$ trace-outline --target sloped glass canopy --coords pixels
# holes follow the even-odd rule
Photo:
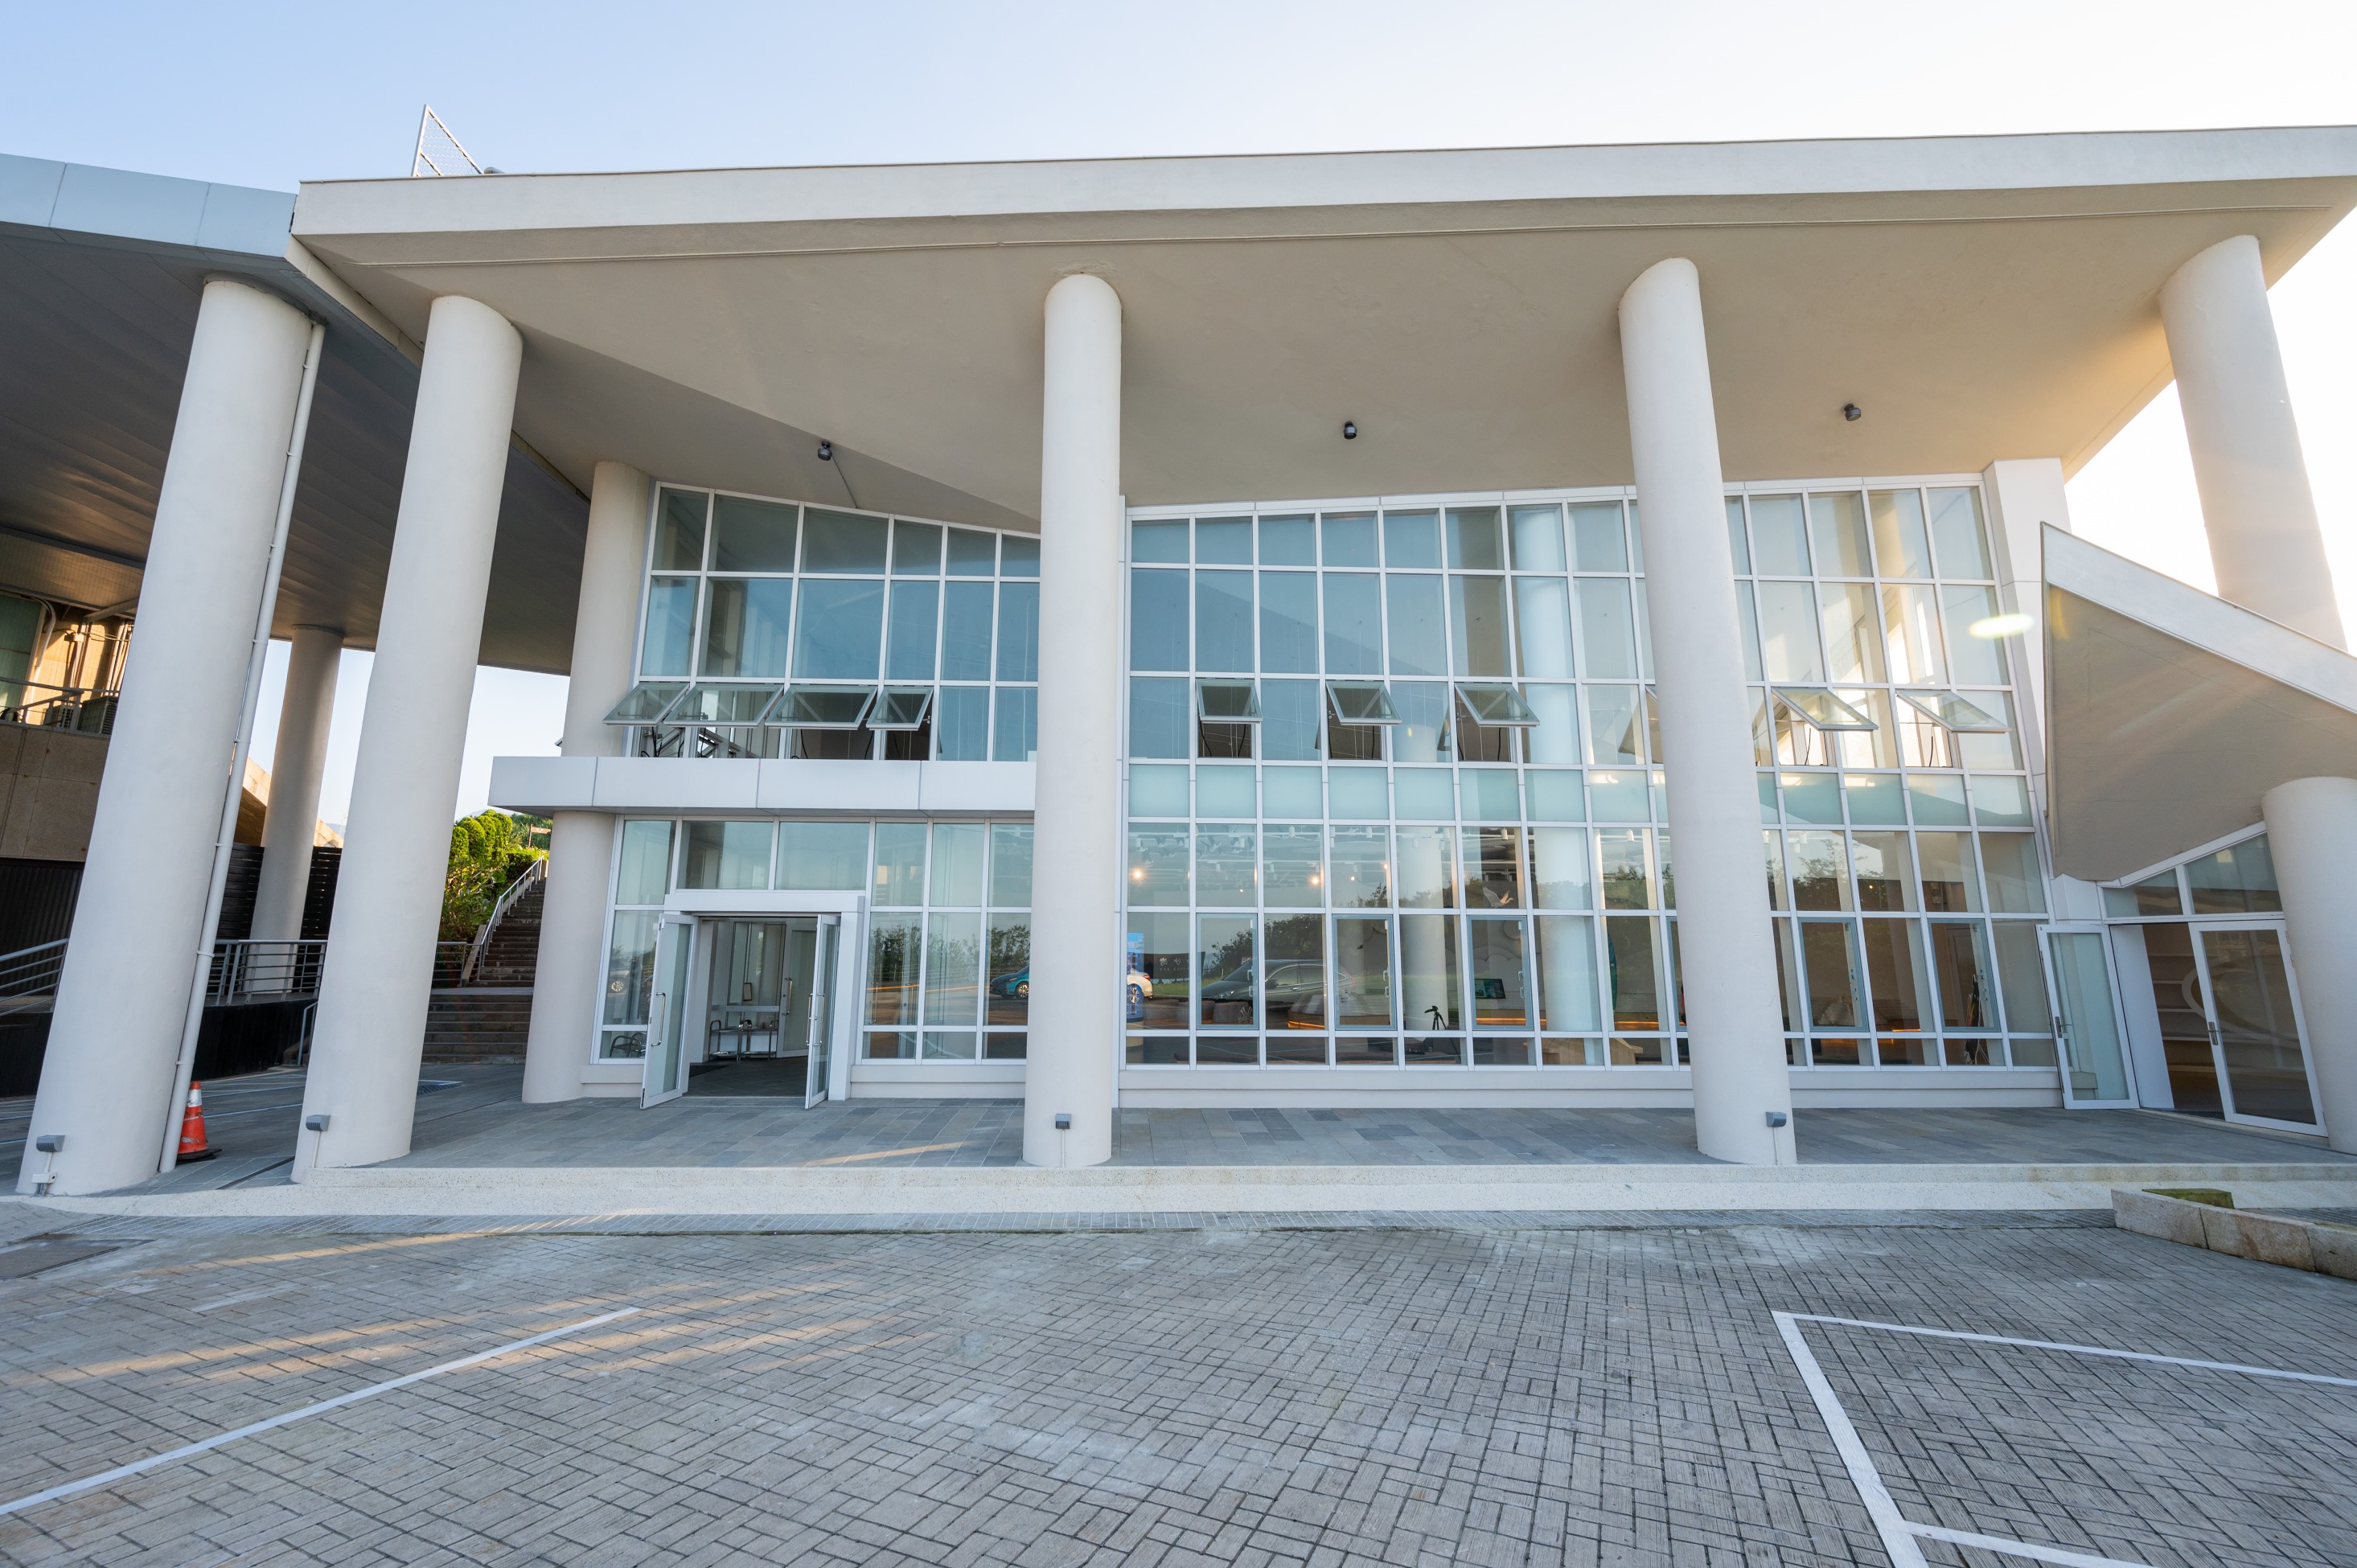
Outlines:
[[[1253,682],[1203,680],[1197,682],[1198,716],[1206,723],[1256,724],[1262,720],[1256,686]]]
[[[1386,686],[1381,682],[1328,682],[1326,689],[1329,706],[1336,721],[1346,725],[1380,726],[1396,725],[1401,722]]]
[[[1904,703],[1956,734],[2008,733],[2009,727],[2005,720],[1986,711],[1977,704],[1953,693],[1932,691],[1900,691],[1898,694]]]
[[[877,698],[877,689],[870,686],[796,684],[787,687],[783,701],[770,722],[787,728],[850,730],[859,728]]]
[[[719,726],[750,726],[761,725],[781,693],[778,685],[735,682],[697,682],[670,708],[665,722],[670,724]]]
[[[607,716],[605,724],[621,725],[649,725],[657,722],[686,689],[687,682],[676,681],[640,682],[631,689]]]
[[[1459,701],[1474,723],[1487,727],[1535,727],[1539,720],[1517,689],[1511,684],[1458,682],[1455,688]]]
[[[1872,731],[1878,727],[1871,717],[1827,690],[1806,688],[1778,688],[1774,693],[1779,702],[1810,725],[1822,732]]]
[[[868,727],[880,731],[913,731],[921,727],[926,721],[933,697],[933,689],[930,687],[885,687],[868,723]]]

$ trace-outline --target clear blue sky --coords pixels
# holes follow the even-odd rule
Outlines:
[[[5,15],[10,90],[0,97],[0,151],[288,189],[301,179],[406,173],[420,105],[430,101],[479,159],[511,171],[2334,123],[2357,122],[2357,7],[2348,4],[2004,3],[1957,5],[1761,3],[1351,4],[770,4],[372,5],[19,4]],[[2357,412],[2357,242],[2337,234],[2275,291],[2294,392],[2350,620],[2357,625],[2357,456],[2346,436]],[[2207,587],[2210,575],[2173,397],[2163,397],[2072,483],[2079,531]],[[491,752],[552,750],[563,683],[488,671],[479,687],[461,806],[480,806]],[[341,816],[367,660],[349,660],[325,815]],[[273,691],[256,751],[266,761],[275,714]]]

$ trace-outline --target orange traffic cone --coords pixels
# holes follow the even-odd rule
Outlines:
[[[217,1150],[208,1146],[200,1083],[190,1081],[177,1156],[178,1162],[188,1162],[212,1158],[218,1154]]]

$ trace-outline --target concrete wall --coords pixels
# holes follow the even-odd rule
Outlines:
[[[86,857],[108,746],[108,737],[43,727],[0,724],[0,857],[80,862]]]

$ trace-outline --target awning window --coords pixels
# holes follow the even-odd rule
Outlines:
[[[2009,727],[2005,720],[1991,714],[1975,703],[1953,693],[1932,691],[1902,691],[1898,693],[1902,702],[1956,734],[2008,733]]]
[[[1248,681],[1200,680],[1197,683],[1198,715],[1201,722],[1222,724],[1258,724],[1262,717],[1255,683]]]
[[[1871,717],[1826,689],[1779,688],[1774,694],[1781,703],[1808,725],[1822,732],[1873,731],[1878,727]]]
[[[1345,725],[1392,726],[1401,722],[1386,686],[1381,682],[1328,682],[1326,690],[1329,705],[1335,721]]]
[[[877,689],[870,686],[796,684],[787,687],[784,700],[771,722],[784,727],[799,729],[849,730],[859,728],[877,698]]]
[[[675,681],[641,682],[630,690],[608,715],[605,721],[608,725],[648,725],[657,722],[686,689],[686,682]]]
[[[742,727],[760,725],[780,696],[780,688],[774,684],[734,682],[697,682],[668,710],[667,724],[726,727]]]
[[[867,726],[877,731],[914,731],[925,725],[933,697],[933,689],[930,687],[885,687]]]
[[[1455,687],[1458,700],[1472,723],[1488,727],[1535,727],[1539,721],[1517,688],[1510,684],[1458,682]]]

